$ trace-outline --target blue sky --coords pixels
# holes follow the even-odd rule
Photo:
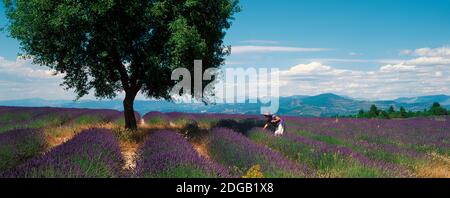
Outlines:
[[[282,85],[280,89],[281,95],[310,95],[331,92],[357,98],[374,99],[391,99],[403,96],[415,96],[435,94],[450,94],[450,24],[450,0],[425,0],[421,1],[399,0],[271,0],[241,0],[242,12],[236,15],[236,19],[226,37],[226,44],[233,46],[231,56],[227,58],[227,67],[259,67],[280,68]],[[10,38],[4,32],[0,34],[0,99],[12,99],[38,97],[56,99],[71,99],[74,95],[58,87],[61,81],[59,77],[46,77],[46,69],[31,65],[28,61],[16,60],[19,49],[18,42]],[[4,26],[7,22],[4,15],[4,8],[0,7],[0,26]],[[7,67],[17,67],[19,72],[15,73]]]
[[[398,58],[398,51],[404,49],[412,49],[424,47],[437,47],[450,44],[450,2],[446,0],[415,1],[405,0],[286,0],[279,1],[269,0],[241,0],[243,12],[237,15],[237,19],[227,37],[228,42],[237,45],[244,40],[270,40],[279,42],[279,45],[290,46],[330,48],[335,50],[324,53],[310,53],[278,54],[274,64],[279,64],[280,67],[287,66],[291,63],[295,63],[295,58],[339,58],[343,59],[354,58],[350,53],[362,54],[357,58],[372,59],[379,59]],[[362,69],[374,68],[374,64],[356,66]],[[355,65],[342,64],[341,67],[350,67]]]

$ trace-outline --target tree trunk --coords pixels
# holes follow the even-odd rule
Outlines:
[[[135,130],[137,129],[137,124],[134,111],[134,100],[136,96],[136,94],[130,93],[127,92],[124,101],[123,100],[124,109],[125,125],[126,129]]]

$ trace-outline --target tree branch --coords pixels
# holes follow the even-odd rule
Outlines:
[[[129,81],[129,77],[125,67],[126,66],[122,64],[124,63],[117,63],[115,64],[117,68],[119,71],[120,77],[122,84],[123,87],[125,91],[129,91],[131,86],[130,85]]]
[[[131,85],[130,85],[128,73],[125,66],[120,59],[118,55],[115,54],[111,57],[110,58],[112,62],[114,67],[119,71],[120,77],[121,82],[124,90],[126,92],[130,90]]]

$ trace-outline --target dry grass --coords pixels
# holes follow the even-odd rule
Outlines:
[[[448,120],[447,119],[446,117],[437,117],[433,120],[438,121],[444,122]]]
[[[123,170],[134,170],[136,167],[137,152],[140,144],[131,142],[121,141],[120,144],[120,146],[123,158],[124,158],[125,163],[123,167]]]
[[[46,151],[65,143],[74,137],[74,136],[83,131],[92,128],[99,128],[111,130],[119,139],[119,143],[125,163],[123,169],[126,170],[133,170],[136,166],[136,161],[137,151],[141,141],[145,138],[149,131],[147,126],[140,127],[139,131],[133,131],[127,130],[122,126],[116,123],[109,122],[107,123],[83,124],[69,124],[44,128],[44,132],[46,137],[47,147]]]
[[[85,130],[92,128],[108,128],[109,124],[105,123],[98,123],[96,124],[69,124],[65,125],[48,127],[43,129],[44,133],[46,137],[46,141],[48,146],[48,150],[49,150],[66,142],[71,139],[77,134]]]
[[[440,155],[436,153],[431,153],[430,155],[431,159],[429,162],[424,164],[417,167],[416,170],[417,177],[424,178],[450,178],[450,157],[448,156]]]
[[[123,127],[113,123],[111,123],[106,126],[105,127],[113,131],[114,134],[119,138],[121,151],[125,162],[123,169],[125,171],[133,171],[136,167],[136,162],[138,155],[138,151],[139,147],[145,140],[147,136],[151,133],[155,131],[167,129],[170,130],[177,130],[183,128],[178,126],[158,124],[159,125],[151,125],[147,124],[144,120],[141,120],[139,124],[138,130],[134,131],[128,130]]]
[[[136,167],[136,160],[138,156],[138,152],[139,146],[143,143],[147,136],[153,132],[160,130],[168,130],[179,131],[185,128],[184,126],[175,124],[171,122],[167,125],[159,124],[154,124],[150,125],[141,120],[137,131],[133,131],[127,130],[122,126],[112,123],[108,123],[101,128],[106,128],[112,130],[119,138],[120,142],[120,146],[125,163],[123,167],[123,171],[133,171]],[[204,143],[201,142],[197,143],[193,143],[195,150],[203,157],[208,160],[212,160],[211,159]]]
[[[122,155],[125,162],[123,168],[124,171],[133,171],[136,167],[136,161],[139,147],[150,133],[160,130],[169,130],[178,131],[183,130],[185,126],[176,124],[171,122],[167,124],[154,124],[150,125],[141,120],[137,131],[126,130],[124,126],[114,122],[100,123],[78,123],[72,122],[54,126],[48,126],[43,129],[45,136],[47,147],[43,153],[47,152],[54,148],[63,144],[70,140],[75,136],[85,130],[93,128],[99,128],[111,130],[118,139]],[[209,160],[210,158],[205,145],[200,143],[194,143],[194,147],[198,152],[202,156]]]
[[[194,149],[198,152],[197,153],[206,159],[210,161],[211,161],[211,158],[207,149],[204,143],[193,143],[193,145]]]
[[[320,178],[343,178],[342,173],[340,173],[334,170],[328,170],[326,171],[318,171],[317,173],[317,177]]]
[[[118,137],[121,150],[125,162],[123,168],[124,171],[133,171],[136,167],[136,162],[139,147],[150,133],[160,130],[167,130],[180,131],[185,130],[185,126],[181,124],[176,124],[172,122],[165,124],[148,124],[141,120],[137,131],[131,131],[126,129],[118,123],[111,122],[107,123],[80,124],[72,123],[68,123],[58,126],[49,126],[43,129],[46,137],[46,141],[48,146],[46,150],[47,151],[68,141],[76,135],[84,130],[92,128],[98,128],[109,129]],[[436,153],[429,153],[430,160],[419,165],[415,169],[415,173],[414,177],[425,178],[450,178],[450,156],[441,155]],[[204,140],[192,141],[192,144],[195,149],[201,156],[210,161],[212,160],[210,156]],[[319,177],[332,178],[341,176],[335,172],[324,172],[319,174]],[[247,175],[251,178],[258,178],[262,175],[256,174],[261,171],[257,171],[258,167],[254,167]],[[207,123],[199,123],[199,128],[207,130],[210,129],[211,125]]]

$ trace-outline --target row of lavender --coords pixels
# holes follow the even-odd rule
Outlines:
[[[420,145],[424,147],[445,148],[450,148],[450,117],[432,118],[419,118],[399,120],[359,119],[344,119],[314,118],[306,118],[288,117],[286,119],[289,125],[296,129],[327,135],[334,136],[348,140],[363,139],[368,137],[374,139],[378,138],[380,142],[399,144]]]
[[[367,135],[374,137],[381,137],[396,142],[400,143],[422,145],[425,147],[446,148],[450,148],[450,117],[426,118],[417,118],[396,120],[376,119],[328,118],[309,118],[288,116],[284,118],[290,128],[312,132],[327,135],[334,136],[345,139],[350,139]],[[190,114],[174,112],[174,113],[149,112],[143,117],[147,122],[160,121],[167,122],[182,119],[188,119],[213,123],[222,120],[232,119],[233,120],[243,120],[247,119],[264,120],[262,116],[253,115],[231,114]]]
[[[113,122],[119,120],[122,116],[122,112],[111,110],[74,109],[58,108],[49,108],[45,107],[41,108],[27,107],[0,107],[0,172],[13,168],[35,156],[38,156],[48,148],[45,138],[48,134],[44,133],[44,128],[70,124],[91,124],[105,122]]]
[[[231,171],[224,167],[208,160],[198,154],[190,143],[178,133],[171,131],[158,131],[151,134],[139,150],[139,156],[136,170],[131,173],[122,171],[124,162],[119,147],[118,140],[111,131],[103,129],[89,129],[78,134],[73,139],[61,145],[42,155],[39,155],[16,167],[2,173],[0,171],[0,177],[7,178],[101,178],[128,177],[174,178],[184,178],[227,177],[233,177]],[[15,133],[18,135],[27,135],[27,133]]]
[[[252,156],[256,156],[247,145],[253,145],[252,142],[267,146],[278,153],[304,167],[307,166],[315,172],[315,176],[326,177],[414,177],[414,170],[417,166],[428,161],[427,155],[431,152],[436,152],[448,156],[450,152],[450,121],[446,118],[419,118],[403,120],[347,119],[306,118],[286,117],[287,129],[284,137],[276,138],[254,125],[255,129],[246,132],[238,131],[248,136],[234,137],[239,134],[230,135],[237,139],[246,139],[241,141],[235,140],[224,135],[221,136],[223,129],[210,131],[209,150],[215,161],[240,169],[241,173],[263,158],[259,157],[255,160]],[[144,119],[150,122],[172,123],[181,120],[193,120],[203,122],[209,122],[211,128],[225,120],[236,120],[237,122],[227,122],[234,124],[239,124],[246,120],[251,119],[258,121],[263,119],[258,116],[235,115],[164,113],[152,112],[144,116]],[[269,164],[262,162],[265,174],[273,177],[277,176]],[[283,166],[276,165],[279,174]],[[263,148],[252,150],[265,150]]]
[[[150,112],[143,117],[146,122],[150,124],[157,124],[168,125],[168,123],[175,124],[185,124],[193,121],[199,124],[205,124],[209,125],[210,131],[203,140],[206,144],[205,146],[211,160],[226,167],[234,177],[241,177],[245,175],[254,167],[260,167],[260,176],[272,178],[299,177],[314,177],[315,173],[304,164],[295,162],[287,158],[281,153],[273,150],[263,145],[257,144],[245,136],[243,129],[250,129],[256,126],[254,122],[246,122],[250,120],[262,121],[259,116],[238,115],[202,114],[166,113],[154,112]],[[248,125],[241,128],[240,125]]]
[[[46,147],[46,144],[44,135],[41,131],[34,129],[17,129],[19,130],[14,130],[4,133],[0,133],[0,173],[6,170],[14,167],[26,160],[35,156],[44,151]]]
[[[268,132],[261,129],[254,129],[249,134],[249,138],[256,142],[269,146],[269,147],[282,153],[289,158],[299,163],[304,163],[313,168],[319,177],[404,177],[408,177],[412,176],[408,170],[395,164],[380,160],[373,159],[367,156],[366,156],[350,147],[328,144],[324,142],[308,138],[303,136],[288,132],[282,137],[275,137]]]
[[[288,130],[288,136],[301,136],[306,137],[315,141],[325,143],[336,148],[347,148],[369,160],[358,160],[365,164],[370,160],[374,167],[381,167],[382,170],[390,170],[392,171],[382,171],[390,176],[398,176],[402,177],[406,176],[417,177],[416,168],[422,166],[427,166],[430,160],[430,154],[437,153],[446,156],[450,156],[450,123],[448,119],[444,117],[436,118],[420,118],[401,120],[336,119],[329,119],[305,118],[301,119],[300,118],[287,118]]]
[[[262,121],[259,116],[203,114],[189,114],[175,113],[165,114],[154,112],[144,116],[144,120],[166,125],[170,122],[179,124],[196,121],[211,125],[205,140],[208,156],[200,156],[189,141],[174,131],[160,131],[151,133],[140,148],[136,171],[132,173],[121,173],[123,163],[117,140],[110,131],[99,129],[84,131],[73,139],[43,155],[39,155],[45,145],[41,131],[33,129],[15,130],[0,134],[0,157],[5,159],[0,164],[11,168],[15,158],[34,158],[15,168],[4,173],[0,173],[2,177],[120,177],[124,176],[147,177],[240,177],[257,164],[261,169],[261,174],[267,177],[404,177],[414,176],[407,165],[426,159],[425,153],[432,151],[448,154],[449,122],[441,118],[437,120],[425,119],[385,121],[375,120],[296,118],[291,117],[285,118],[288,127],[284,137],[277,138],[257,127],[261,122],[246,122],[250,119]],[[248,124],[255,124],[254,129],[246,132],[214,127],[224,123],[241,125],[244,121]],[[7,112],[15,109],[0,108],[0,112]],[[237,122],[222,122],[225,120],[234,120]],[[249,128],[237,126],[237,130]]]
[[[233,169],[234,174],[242,176],[246,174],[246,171],[250,170],[252,166],[257,166],[261,167],[261,172],[262,176],[270,178],[313,177],[314,173],[308,167],[301,163],[295,163],[285,157],[281,154],[266,147],[255,143],[243,135],[229,129],[221,128],[216,128],[210,132],[207,142],[207,147],[212,159]]]
[[[201,156],[199,154],[194,148],[192,144],[187,141],[183,136],[173,131],[161,130],[151,134],[140,148],[139,151],[136,170],[134,174],[139,177],[164,178],[206,178],[227,177],[231,177],[231,172],[226,168],[218,164],[208,160]]]
[[[50,115],[54,115],[65,116],[70,119],[71,117],[72,119],[83,115],[92,115],[99,116],[106,120],[112,120],[120,118],[122,115],[122,113],[118,111],[106,109],[88,109],[66,108],[40,107],[0,107],[0,115],[5,114],[14,114],[18,115],[23,114],[29,114],[31,119],[38,119]],[[15,121],[14,119],[9,121]]]
[[[123,115],[120,111],[110,110],[79,109],[61,108],[39,107],[0,107],[0,133],[5,132],[9,130],[20,128],[40,128],[51,125],[60,125],[68,122],[72,122],[76,121],[81,118],[87,118],[92,120],[96,122],[111,121],[119,120]]]
[[[200,156],[189,141],[177,132],[164,130],[155,132],[150,135],[140,149],[135,175],[139,177],[178,178],[233,177],[242,177],[252,167],[256,165],[262,168],[262,176],[273,178],[277,177],[281,178],[290,177],[313,177],[313,172],[305,166],[297,164],[277,152],[273,151],[262,145],[258,145],[247,138],[243,135],[229,129],[221,128],[215,128],[207,135],[206,146],[208,153],[207,160],[204,156]]]
[[[61,145],[42,155],[38,155],[22,164],[10,170],[0,173],[0,177],[11,178],[106,178],[119,177],[122,175],[121,170],[123,162],[118,141],[111,131],[103,129],[90,129],[82,132],[69,141]]]
[[[186,139],[177,133],[169,131],[163,131],[152,133],[141,147],[140,152],[140,157],[137,163],[139,167],[132,173],[122,172],[123,160],[120,152],[118,141],[111,131],[100,129],[91,129],[80,133],[69,141],[43,154],[46,147],[45,135],[41,129],[24,128],[7,131],[0,135],[0,177],[29,177],[33,178],[52,177],[125,177],[129,176],[136,177],[231,177],[231,172],[219,165],[211,162],[200,156]],[[68,122],[77,119],[82,116],[92,116],[92,119],[99,117],[105,121],[117,120],[121,114],[114,111],[79,109],[31,108],[1,107],[0,113],[3,117],[1,124],[16,123],[26,127],[25,122],[29,122],[49,116],[64,117]]]
[[[93,129],[82,132],[66,143],[53,149],[47,153],[39,155],[45,143],[39,130],[26,129],[2,134],[6,136],[15,136],[2,139],[18,139],[10,143],[12,147],[22,145],[32,137],[40,144],[35,145],[35,152],[27,157],[36,156],[21,165],[2,173],[1,177],[111,177],[131,176],[136,177],[239,177],[253,165],[259,164],[263,167],[263,173],[269,177],[302,177],[312,173],[306,168],[299,166],[281,155],[257,144],[253,143],[244,136],[227,129],[216,129],[208,138],[210,142],[207,146],[211,152],[211,159],[208,160],[198,154],[192,145],[180,134],[170,131],[159,131],[151,134],[140,148],[136,171],[132,173],[123,173],[120,168],[123,164],[117,140],[110,131],[99,129]]]

